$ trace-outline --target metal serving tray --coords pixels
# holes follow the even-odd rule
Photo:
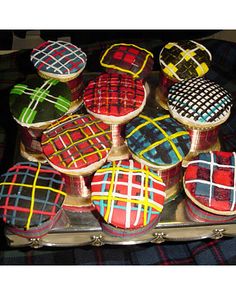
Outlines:
[[[92,212],[76,212],[66,211],[68,217],[70,221],[66,227],[62,227],[57,223],[48,234],[39,239],[28,239],[20,237],[6,230],[5,234],[9,247],[24,247],[29,246],[33,248],[39,248],[44,246],[55,247],[66,247],[87,245],[100,246],[107,244],[116,245],[129,245],[145,243],[153,243],[172,242],[197,240],[209,238],[214,239],[219,239],[223,237],[231,237],[236,236],[236,222],[215,223],[195,222],[189,220],[185,213],[184,205],[186,196],[182,191],[182,194],[175,199],[164,206],[160,221],[156,227],[148,232],[140,236],[129,238],[111,236],[103,232],[97,217]],[[158,72],[154,72],[148,77],[147,82],[150,89],[150,93],[147,99],[147,103],[146,108],[152,109],[158,107],[155,98],[155,91],[158,84]],[[90,73],[84,75],[86,79],[90,79],[99,73]],[[19,156],[18,147],[17,149],[15,159],[16,162],[23,159]]]

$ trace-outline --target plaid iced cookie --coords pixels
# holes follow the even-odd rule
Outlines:
[[[133,117],[140,113],[145,105],[146,101],[146,95],[144,86],[140,80],[134,80],[131,76],[127,75],[113,74],[101,74],[94,80],[90,81],[84,92],[84,103],[87,111],[96,117],[102,120],[115,123],[116,124],[123,123]]]
[[[189,132],[180,124],[169,115],[160,112],[154,111],[152,115],[141,114],[133,119],[126,125],[125,130],[126,138],[128,147],[132,154],[133,154],[141,160],[145,161],[147,165],[161,166],[174,165],[180,162],[188,153],[190,149],[190,139]]]
[[[11,113],[15,119],[20,125],[28,127],[40,127],[40,125],[56,120],[61,117],[69,111],[71,104],[71,94],[70,90],[66,84],[53,79],[45,80],[36,75],[34,75],[27,79],[22,84],[18,84],[13,87],[10,92],[9,100]]]
[[[192,125],[198,127],[213,127],[218,125],[222,123],[229,117],[232,104],[232,97],[230,93],[222,87],[214,82],[204,78],[194,78],[183,82],[177,83],[172,86],[169,91],[168,98],[168,102],[169,110],[173,117],[182,123]]]
[[[185,172],[184,179],[183,179],[185,191],[188,197],[198,206],[202,209],[214,214],[225,215],[236,215],[236,190],[235,183],[236,175],[235,171],[236,163],[236,154],[227,152],[216,152],[203,153],[191,161],[189,163]]]
[[[148,169],[148,167],[134,160],[120,160],[122,161],[109,162],[96,171],[93,177],[91,185],[91,199],[97,210],[107,223],[119,228],[130,229],[140,228],[149,224],[161,214],[165,197],[165,185],[160,177],[154,172]]]
[[[99,168],[105,161],[109,153],[111,146],[111,133],[110,126],[97,119],[90,115],[67,115],[51,125],[44,131],[41,141],[42,149],[50,164],[58,170],[65,173],[76,172],[85,173],[89,172],[97,167],[98,164]]]
[[[120,44],[115,44],[109,47],[104,53],[100,61],[100,63],[105,69],[107,73],[126,73],[131,75],[135,78],[145,78],[152,70],[154,62],[152,53],[145,49],[133,44],[119,43]]]
[[[50,40],[41,44],[37,47],[32,50],[31,55],[31,60],[36,69],[41,73],[48,76],[48,78],[68,78],[72,79],[79,75],[83,70],[86,66],[87,58],[86,54],[78,47],[68,42],[62,41],[50,41]]]
[[[183,41],[175,42],[171,42],[165,45],[162,49],[159,56],[159,61],[162,71],[171,79],[179,81],[185,80],[196,77],[200,77],[204,75],[208,72],[211,62],[212,58],[211,53],[202,45],[194,41],[190,40],[185,40]]]
[[[40,234],[42,234],[49,225],[48,223],[53,221],[56,216],[57,218],[66,194],[63,190],[64,186],[64,180],[60,174],[49,166],[43,165],[39,163],[29,162],[21,162],[16,164],[0,177],[0,216],[7,225],[17,228],[23,232],[32,230],[36,236],[40,227]]]

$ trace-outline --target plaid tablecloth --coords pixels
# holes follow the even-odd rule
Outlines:
[[[117,265],[219,265],[236,264],[236,238],[223,238],[219,240],[212,240],[208,239],[190,242],[175,242],[159,244],[147,244],[128,246],[112,246],[106,245],[101,247],[83,246],[71,248],[51,248],[31,249],[27,248],[23,249],[9,249],[2,243],[0,247],[0,264],[9,265]],[[236,145],[236,44],[229,42],[209,39],[200,42],[204,44],[212,53],[213,57],[213,63],[210,70],[207,75],[208,78],[218,83],[232,93],[234,100],[234,105],[232,114],[229,119],[220,129],[222,149],[228,151],[235,151]],[[8,104],[8,98],[9,90],[15,83],[23,80],[26,74],[35,72],[29,60],[30,51],[24,50],[19,52],[8,55],[0,56],[0,91],[1,95],[0,102],[0,126],[11,136],[6,136],[6,144],[11,146],[8,150],[8,156],[3,159],[0,166],[2,174],[11,164],[14,152],[16,126],[9,113]],[[154,54],[155,58],[154,71],[159,69],[157,58],[164,43],[158,40],[150,40],[146,42],[142,41],[134,43],[148,49]],[[87,54],[89,60],[97,60],[108,43],[89,44],[90,50],[83,49]],[[97,71],[101,70],[97,64],[95,68],[86,67],[88,71]],[[3,230],[0,225],[0,238],[3,239]],[[10,134],[7,130],[13,130]]]

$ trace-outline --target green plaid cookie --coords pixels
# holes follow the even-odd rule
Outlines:
[[[51,79],[45,80],[40,77],[36,75],[32,75],[21,84],[18,84],[13,87],[10,92],[10,109],[13,116],[20,125],[25,126],[34,126],[35,124],[44,123],[55,120],[67,113],[70,107],[71,103],[71,93],[69,88],[66,83],[62,83],[57,80]]]

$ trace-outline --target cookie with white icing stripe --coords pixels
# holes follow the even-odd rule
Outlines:
[[[167,77],[174,80],[181,81],[189,79],[196,77],[200,77],[204,75],[208,72],[211,62],[212,58],[211,54],[208,49],[201,44],[195,41],[191,40],[184,40],[182,41],[174,42],[170,42],[163,47],[160,53],[159,58],[159,62],[162,70]]]
[[[230,114],[232,103],[232,97],[230,93],[218,84],[205,78],[194,78],[173,85],[169,90],[168,99],[168,106],[170,112],[175,119],[187,126],[199,128],[206,128],[218,126],[227,120]]]
[[[185,173],[183,181],[184,183],[184,188],[187,195],[193,203],[202,209],[213,214],[226,215],[235,215],[236,213],[236,166],[236,155],[234,151],[233,153],[227,152],[215,152],[203,153],[191,161],[189,163]]]
[[[14,118],[21,126],[28,127],[39,127],[44,126],[58,119],[64,115],[70,110],[71,104],[71,92],[69,88],[66,84],[54,79],[45,80],[39,77],[40,76],[33,75],[20,84],[17,84],[11,89],[9,99],[10,106],[10,110]]]
[[[41,141],[42,149],[50,164],[59,171],[66,174],[89,175],[101,166],[105,162],[111,147],[111,133],[110,126],[97,119],[90,115],[66,115],[59,120],[48,127],[43,133]]]
[[[32,237],[32,238],[41,236],[47,233],[63,214],[61,207],[62,204],[66,195],[64,188],[65,182],[61,174],[50,167],[39,163],[29,162],[20,162],[9,168],[7,172],[0,177],[0,216],[13,232],[21,236]]]
[[[105,68],[106,73],[117,73],[121,74],[124,73],[131,75],[134,79],[138,78],[142,79],[146,77],[152,70],[154,62],[153,58],[153,54],[149,51],[134,44],[118,43],[119,44],[114,44],[109,47],[104,53],[100,61],[101,65]]]
[[[117,228],[128,229],[136,229],[147,226],[155,220],[157,221],[162,211],[165,197],[165,185],[160,177],[146,166],[132,159],[130,160],[125,160],[110,162],[104,165],[94,173],[91,185],[91,190],[92,194],[91,199],[97,210],[106,222]]]
[[[73,44],[68,42],[62,41],[50,41],[50,40],[41,44],[33,49],[31,53],[31,60],[34,66],[38,71],[39,75],[45,78],[52,78],[57,79],[63,82],[71,80],[78,76],[84,69],[86,65],[87,61],[87,57],[85,53],[79,48]]]

